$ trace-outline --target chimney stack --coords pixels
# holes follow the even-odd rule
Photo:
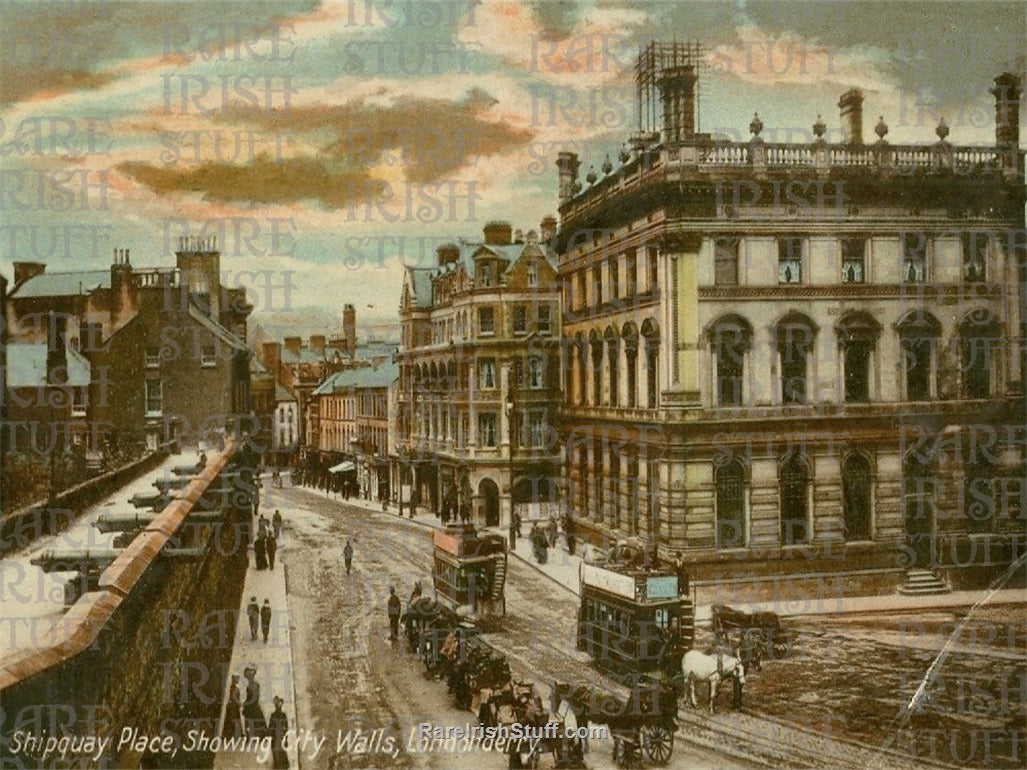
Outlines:
[[[852,89],[841,96],[838,105],[840,113],[843,143],[858,145],[863,145],[862,124],[862,107],[864,99],[862,92],[858,89]]]
[[[264,342],[262,346],[263,362],[265,366],[269,371],[276,382],[279,380],[279,375],[281,352],[281,345],[277,342]]]
[[[1022,94],[1021,81],[1016,75],[1007,72],[1000,75],[994,79],[995,87],[989,90],[995,98],[996,145],[1017,145],[1019,141],[1019,102]]]
[[[314,352],[323,357],[326,345],[326,337],[323,335],[312,335],[310,338],[310,347]]]
[[[26,281],[38,275],[45,273],[46,266],[45,263],[37,262],[18,261],[13,263],[14,273],[14,286],[17,287]]]
[[[444,243],[437,247],[437,263],[440,267],[458,262],[459,257],[459,247],[453,243]]]
[[[284,337],[284,347],[292,353],[298,356],[301,350],[302,344],[301,338],[297,336]]]
[[[501,221],[493,221],[488,223],[483,227],[484,240],[486,245],[510,245],[512,242],[512,227],[509,222]]]
[[[345,304],[343,312],[343,335],[345,340],[347,352],[351,359],[355,358],[356,348],[356,316],[355,307],[351,304]]]
[[[65,385],[68,380],[66,340],[67,319],[64,314],[50,311],[48,319],[48,328],[46,362],[46,381],[48,385],[58,386]]]
[[[665,140],[669,144],[686,142],[694,138],[695,116],[695,88],[698,78],[693,65],[681,65],[667,68],[661,72],[658,84],[660,91],[663,109]]]
[[[579,166],[579,160],[576,153],[563,151],[559,153],[556,164],[558,168],[559,190],[559,203],[562,205],[573,197],[575,185],[577,178]]]
[[[540,234],[541,240],[545,243],[551,242],[554,237],[555,237],[557,229],[557,219],[551,215],[547,215],[541,220],[540,227]]]

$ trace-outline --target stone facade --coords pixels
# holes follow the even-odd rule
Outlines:
[[[565,400],[562,422],[569,504],[582,531],[601,543],[627,536],[657,542],[664,557],[681,550],[694,563],[697,579],[752,578],[807,569],[828,551],[827,574],[867,573],[917,564],[944,570],[974,562],[978,576],[1001,567],[1024,534],[1024,366],[1022,302],[1024,205],[1022,152],[1000,137],[994,148],[956,148],[946,142],[947,126],[938,126],[939,143],[917,147],[892,147],[882,120],[876,144],[827,145],[822,121],[813,127],[816,141],[804,146],[764,144],[758,116],[748,144],[724,144],[676,125],[641,142],[581,191],[575,155],[562,154],[559,247],[564,306]],[[995,81],[1001,125],[1004,101],[1019,99],[1019,84],[1004,75]],[[857,121],[850,98],[842,120]]]

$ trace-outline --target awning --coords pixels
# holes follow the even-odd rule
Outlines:
[[[355,471],[356,469],[355,463],[351,461],[345,461],[328,469],[330,473],[341,473]]]

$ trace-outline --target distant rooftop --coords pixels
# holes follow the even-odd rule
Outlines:
[[[47,385],[47,343],[12,343],[7,345],[7,386],[14,388],[39,388]],[[90,364],[80,353],[69,347],[66,351],[67,359],[67,385],[73,387],[85,387],[90,384],[91,376]]]

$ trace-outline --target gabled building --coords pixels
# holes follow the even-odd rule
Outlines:
[[[785,590],[809,596],[830,581],[828,595],[901,585],[908,566],[924,568],[958,585],[984,584],[1022,550],[1024,534],[1024,165],[1018,143],[1020,82],[1008,73],[995,79],[996,140],[992,146],[950,145],[944,121],[937,128],[937,140],[920,145],[891,145],[883,117],[875,127],[876,141],[863,143],[862,93],[853,90],[841,96],[841,130],[828,142],[826,123],[817,116],[807,143],[775,144],[762,140],[762,120],[753,117],[750,142],[728,142],[695,131],[695,92],[701,58],[691,46],[654,44],[639,58],[637,78],[643,122],[617,168],[610,163],[580,182],[576,155],[560,154],[560,264],[566,349],[562,430],[568,499],[580,531],[602,544],[630,535],[657,545],[664,559],[683,551],[699,584],[729,592],[731,597],[776,598]],[[782,589],[782,573],[796,581]]]
[[[405,274],[401,297],[402,346],[398,356],[400,379],[397,397],[398,472],[393,487],[404,499],[451,518],[461,514],[484,526],[509,523],[513,505],[536,509],[553,503],[560,456],[554,427],[559,398],[559,362],[560,318],[555,256],[540,241],[536,233],[515,237],[508,222],[492,222],[485,226],[483,240],[455,242],[438,247],[435,268],[409,267]],[[555,225],[555,219],[543,222],[546,237]]]
[[[251,309],[242,290],[221,287],[220,256],[212,241],[182,239],[174,267],[136,269],[131,265],[128,250],[116,249],[110,270],[47,273],[45,264],[15,262],[16,281],[4,308],[13,341],[42,343],[56,334],[70,353],[74,351],[90,362],[91,376],[85,408],[91,425],[89,450],[111,456],[177,441],[215,441],[227,431],[246,430],[251,421],[249,356],[244,344],[246,320]]]

